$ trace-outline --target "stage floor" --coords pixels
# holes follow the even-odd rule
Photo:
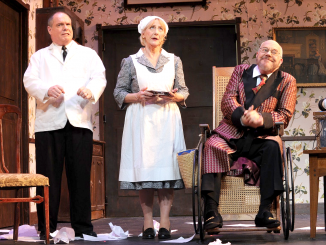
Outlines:
[[[222,232],[217,235],[206,235],[204,242],[201,242],[198,235],[196,235],[193,240],[185,244],[208,244],[219,238],[224,243],[230,242],[232,245],[237,244],[272,244],[277,243],[278,245],[289,244],[304,245],[302,244],[326,245],[326,235],[324,223],[324,214],[318,214],[317,223],[316,239],[310,239],[310,235],[309,224],[310,220],[309,215],[296,215],[295,226],[294,232],[290,232],[289,240],[285,241],[282,230],[279,234],[274,233],[260,232]],[[149,244],[157,244],[161,241],[157,237],[152,240],[145,240],[137,236],[141,233],[142,227],[142,217],[134,217],[132,218],[106,218],[93,221],[94,231],[98,233],[110,233],[111,231],[109,224],[111,222],[115,225],[120,226],[124,231],[128,231],[131,236],[125,240],[100,242],[80,241],[71,242],[71,244],[108,244],[126,245]],[[192,217],[171,217],[172,240],[180,237],[187,238],[191,237],[194,233]],[[7,240],[0,240],[0,245],[11,244],[21,245],[25,244],[43,244],[43,242],[25,243],[27,242],[15,242]],[[223,227],[231,226],[240,223],[226,221]],[[65,227],[70,227],[70,223],[60,223],[58,228]],[[239,222],[242,224],[253,225],[253,222],[249,222]],[[169,243],[173,245],[178,243]],[[159,218],[155,219],[159,222]]]

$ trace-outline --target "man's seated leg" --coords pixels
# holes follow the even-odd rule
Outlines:
[[[260,206],[259,209],[258,213],[255,218],[255,223],[256,227],[260,227],[275,228],[279,226],[280,226],[280,221],[273,217],[271,210],[272,202],[274,198],[270,199],[272,200],[265,200],[265,202],[262,200],[263,201]]]
[[[282,161],[280,149],[279,144],[275,141],[271,140],[255,139],[250,150],[249,155],[255,150],[254,148],[260,149],[256,153],[256,157],[249,157],[255,162],[260,165],[260,182],[261,202],[258,213],[255,219],[255,223],[257,227],[261,227],[274,228],[280,226],[280,221],[273,217],[271,210],[272,203],[276,196],[283,192],[282,173],[283,172],[282,165]]]
[[[204,199],[204,230],[211,229],[218,227],[221,228],[223,225],[223,220],[221,216],[218,212],[218,208],[219,200],[221,185],[221,179],[222,173],[211,173],[207,174],[202,175],[202,195]]]

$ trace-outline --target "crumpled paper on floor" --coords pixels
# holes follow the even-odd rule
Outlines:
[[[50,235],[53,236],[54,244],[60,243],[64,242],[63,243],[69,244],[70,241],[74,241],[75,239],[75,233],[74,229],[68,227],[64,227],[62,228],[54,234],[54,233]]]
[[[39,236],[34,226],[26,225],[21,225],[23,226],[19,226],[18,233],[18,241],[24,241],[35,242],[39,242]],[[6,234],[0,235],[0,239],[11,240],[13,239],[13,229],[11,229],[8,234]]]
[[[98,237],[89,236],[87,235],[83,235],[85,241],[102,241],[117,240],[126,239],[129,235],[129,231],[124,232],[122,228],[114,225],[110,222],[109,224],[112,231],[111,233],[102,234],[98,234]],[[53,237],[54,243],[62,242],[67,244],[71,241],[77,240],[81,240],[82,238],[76,238],[75,233],[73,229],[68,227],[64,227],[57,231],[49,234]],[[19,227],[18,241],[35,242],[39,242],[40,240],[39,236],[34,226],[23,225]],[[5,240],[13,239],[13,229],[9,231],[9,234],[0,235],[0,239],[7,239]]]
[[[111,233],[99,234],[95,237],[83,234],[84,239],[82,240],[87,241],[103,241],[116,240],[120,240],[128,238],[129,234],[129,231],[124,232],[122,228],[119,226],[117,226],[113,225],[110,221],[109,225],[112,231]]]
[[[122,228],[120,226],[116,226],[114,225],[110,222],[109,224],[112,231],[109,235],[110,235],[111,238],[120,239],[126,239],[129,235],[129,231],[124,232]]]
[[[223,242],[219,239],[215,240],[217,241],[211,242],[207,245],[231,245],[231,243],[229,242],[225,243],[221,243]]]

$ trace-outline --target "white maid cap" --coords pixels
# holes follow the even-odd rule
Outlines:
[[[154,16],[148,16],[144,18],[143,18],[138,25],[138,31],[141,35],[142,32],[151,21],[155,19],[159,19],[162,20],[165,26],[166,30],[166,34],[167,34],[169,29],[167,24],[164,19],[160,18],[162,17]]]

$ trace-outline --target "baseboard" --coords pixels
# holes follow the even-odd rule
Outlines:
[[[310,204],[308,203],[299,203],[295,204],[295,214],[310,214]],[[320,214],[324,214],[324,203],[318,203],[318,209],[317,213]]]

